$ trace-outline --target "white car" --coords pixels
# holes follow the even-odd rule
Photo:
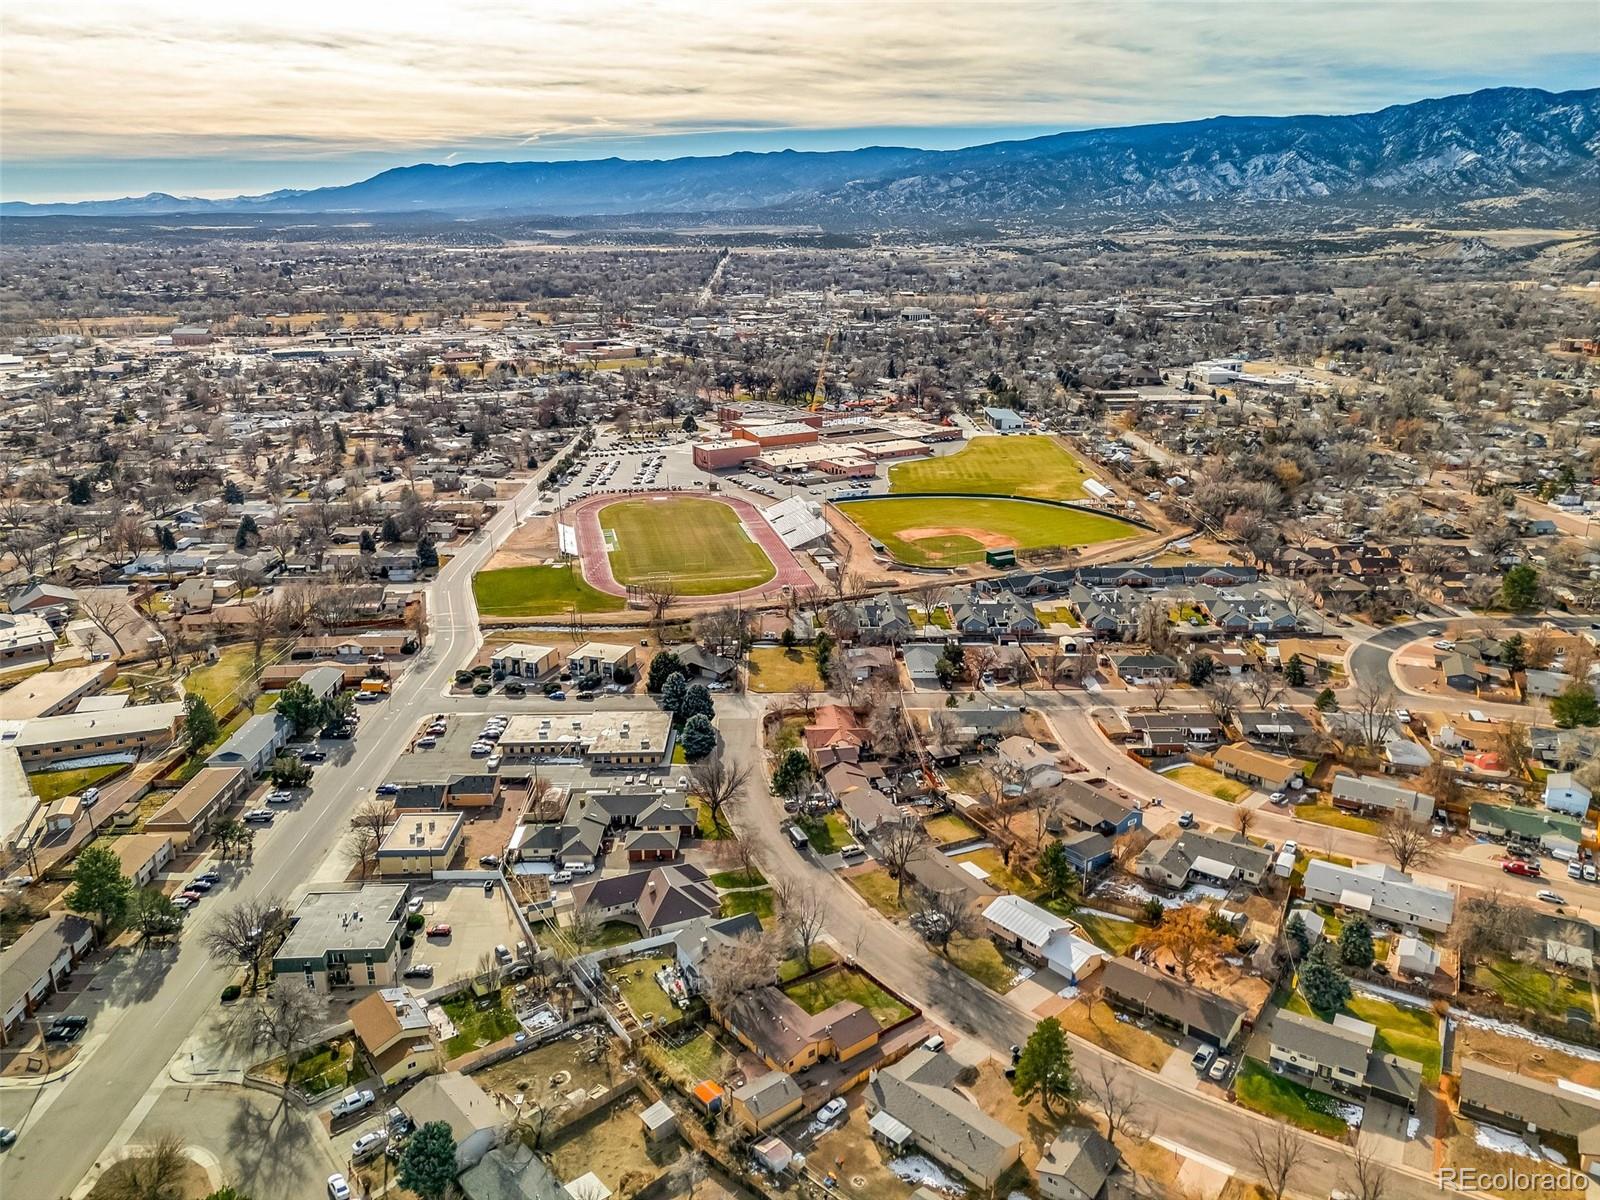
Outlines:
[[[470,753],[474,756],[485,756],[490,754],[494,748],[493,744],[485,741],[474,742],[470,749]]]
[[[818,1110],[817,1119],[819,1123],[826,1124],[841,1117],[846,1111],[847,1106],[845,1100],[840,1097],[829,1101]]]
[[[563,870],[553,873],[550,877],[551,884],[570,884],[573,880],[573,872],[570,870]]]
[[[327,1193],[330,1200],[352,1200],[352,1193],[345,1176],[341,1173],[336,1173],[329,1176],[327,1182]]]
[[[292,803],[293,799],[293,794],[285,790],[276,790],[269,792],[265,799],[267,804],[280,805]]]
[[[492,771],[498,770],[502,762],[502,756],[497,753],[492,755],[486,760],[485,765],[486,769]]]
[[[1559,894],[1550,890],[1541,890],[1536,893],[1536,898],[1543,902],[1555,905],[1561,905],[1565,904],[1564,898]]]
[[[1433,648],[1442,651],[1451,651],[1455,649],[1455,642],[1447,639],[1442,639],[1433,642]]]
[[[370,1090],[362,1089],[343,1096],[332,1105],[331,1113],[332,1117],[337,1118],[357,1113],[371,1106],[375,1101],[375,1094]]]
[[[1287,793],[1283,791],[1276,791],[1271,793],[1269,798],[1272,803],[1276,805],[1282,805],[1287,799]]]

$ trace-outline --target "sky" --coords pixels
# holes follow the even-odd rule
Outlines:
[[[784,149],[841,149],[874,144],[945,148],[1072,129],[1243,114],[1345,113],[1503,84],[1567,90],[1600,83],[1596,0],[1060,0],[1020,3],[1003,0],[741,0],[663,3],[646,0],[383,0],[62,0],[0,0],[0,199],[72,200],[148,193],[212,196],[347,183],[410,162],[670,156]]]

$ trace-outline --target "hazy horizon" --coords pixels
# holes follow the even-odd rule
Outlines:
[[[0,199],[44,201],[103,199],[157,192],[206,197],[348,184],[393,167],[425,162],[670,158],[751,150],[843,150],[881,143],[941,150],[1070,130],[1241,115],[1345,114],[1500,85],[1563,91],[1594,85],[1594,53],[1573,40],[1595,36],[1589,0],[1559,0],[1523,8],[1461,2],[1347,3],[1334,23],[1323,8],[1256,3],[1086,2],[1064,9],[1029,6],[776,4],[678,5],[626,0],[600,8],[565,0],[528,12],[469,2],[448,11],[411,3],[328,6],[289,0],[265,16],[179,0],[142,13],[102,0],[54,12],[22,11],[12,0],[0,8],[8,52],[0,62]]]

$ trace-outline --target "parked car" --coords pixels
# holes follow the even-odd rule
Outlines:
[[[292,793],[286,790],[278,789],[269,792],[265,799],[267,804],[274,805],[279,805],[291,803],[294,798]]]
[[[361,1089],[345,1095],[335,1102],[331,1109],[331,1117],[338,1118],[353,1115],[371,1106],[375,1101],[375,1095],[371,1090]]]
[[[558,689],[547,694],[547,698],[554,701],[565,701],[567,697],[564,691]]]
[[[436,923],[426,929],[426,936],[431,937],[447,937],[451,935],[452,931],[451,925],[447,923]]]
[[[1185,811],[1180,814],[1178,821],[1179,827],[1185,829],[1192,828],[1195,824],[1195,818],[1192,811]]]
[[[842,858],[853,858],[864,857],[866,853],[865,849],[857,843],[851,843],[841,847],[839,852]]]
[[[1231,1069],[1231,1061],[1224,1057],[1219,1057],[1212,1064],[1206,1076],[1213,1081],[1220,1082],[1226,1079]]]
[[[327,1194],[330,1200],[352,1200],[352,1193],[345,1176],[341,1173],[336,1173],[329,1176],[327,1182]]]
[[[485,769],[492,771],[498,770],[502,762],[502,757],[499,753],[495,753],[488,758],[485,763]]]
[[[827,1124],[843,1116],[847,1109],[846,1101],[841,1098],[836,1098],[829,1101],[818,1110],[816,1121],[822,1124]]]
[[[18,1135],[15,1129],[4,1126],[0,1126],[0,1149],[8,1149],[17,1142]]]
[[[480,866],[489,867],[498,867],[500,864],[500,859],[498,855],[490,854],[480,856],[478,861]]]
[[[437,746],[438,742],[434,735],[429,734],[419,738],[416,743],[416,747],[420,749],[431,749]]]
[[[191,882],[185,890],[200,893],[206,893],[210,891],[214,885],[208,880],[201,878],[197,878]]]
[[[255,809],[246,811],[242,816],[242,820],[246,823],[261,824],[271,824],[275,815],[270,809]]]
[[[375,789],[377,795],[396,795],[399,791],[399,785],[392,783],[382,783]]]
[[[570,869],[575,876],[586,876],[594,873],[596,869],[594,864],[590,862],[583,862]]]
[[[404,1137],[413,1131],[414,1124],[409,1116],[397,1106],[389,1109],[386,1115],[386,1123],[392,1137]]]
[[[1565,904],[1564,898],[1559,894],[1550,890],[1541,890],[1536,893],[1536,898],[1543,902],[1554,905],[1561,905]]]
[[[355,1163],[360,1163],[375,1157],[380,1154],[389,1137],[385,1130],[373,1130],[357,1138],[351,1145],[351,1160]]]
[[[316,763],[325,761],[327,757],[326,753],[319,749],[309,749],[301,752],[300,756],[301,762],[312,763]]]
[[[1199,1073],[1203,1074],[1207,1071],[1216,1055],[1216,1050],[1213,1046],[1202,1044],[1194,1053],[1191,1060],[1192,1067]]]
[[[549,878],[551,884],[570,884],[573,880],[574,876],[572,870],[561,870],[553,873]]]
[[[1567,874],[1569,878],[1582,881],[1583,877],[1583,865],[1575,861],[1569,863],[1567,867]]]
[[[221,882],[221,876],[215,869],[204,872],[195,878],[197,882],[203,882],[215,886]]]
[[[501,963],[508,963],[512,961],[512,956],[508,947],[503,944],[497,944],[494,948],[494,953],[497,960]]]
[[[1507,859],[1502,862],[1502,869],[1505,873],[1523,877],[1535,878],[1542,876],[1542,871],[1538,863],[1531,863],[1515,859]]]
[[[403,971],[403,978],[431,979],[435,973],[432,965],[424,963],[413,963]]]

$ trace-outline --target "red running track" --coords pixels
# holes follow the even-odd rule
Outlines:
[[[599,516],[600,510],[614,503],[651,498],[687,498],[712,500],[732,508],[738,515],[745,529],[763,550],[776,569],[776,575],[764,584],[734,592],[683,598],[689,600],[734,600],[757,599],[780,593],[784,588],[799,589],[813,586],[815,582],[757,508],[743,499],[702,493],[704,492],[658,491],[610,493],[585,498],[570,504],[558,514],[558,520],[575,527],[582,576],[590,586],[612,595],[626,597],[628,589],[617,581],[612,571]]]

